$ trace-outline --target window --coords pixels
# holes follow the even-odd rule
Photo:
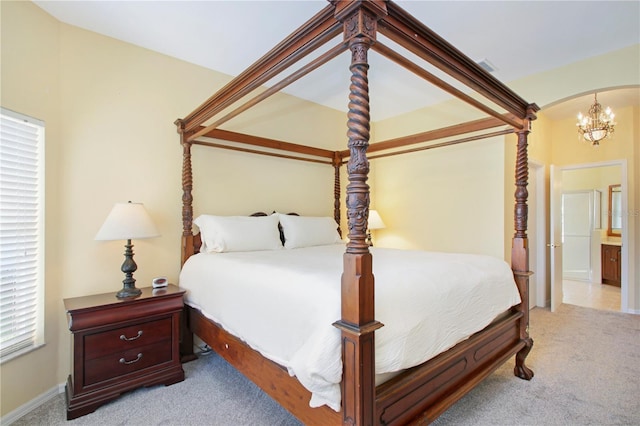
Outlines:
[[[0,360],[3,362],[44,344],[44,122],[2,108],[0,116],[0,324]]]

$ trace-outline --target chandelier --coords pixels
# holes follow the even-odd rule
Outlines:
[[[600,141],[605,138],[610,137],[614,130],[615,123],[614,120],[614,114],[608,106],[605,111],[597,100],[597,92],[594,96],[595,98],[595,102],[590,108],[587,115],[585,116],[581,113],[578,114],[578,120],[577,125],[579,134],[583,136],[586,141],[591,142],[593,146],[598,146]]]

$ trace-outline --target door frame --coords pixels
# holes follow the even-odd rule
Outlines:
[[[535,174],[530,180],[536,180],[535,206],[529,211],[532,212],[536,223],[535,246],[535,265],[530,265],[529,269],[536,272],[531,276],[535,283],[535,304],[538,308],[547,306],[548,298],[547,286],[548,278],[546,248],[547,237],[546,204],[546,185],[545,181],[546,167],[544,163],[531,159],[528,162],[529,170]]]
[[[558,166],[553,166],[558,175],[558,181],[560,186],[557,190],[562,191],[562,172],[569,170],[603,167],[614,166],[620,166],[622,203],[622,211],[629,211],[628,204],[628,186],[627,182],[628,176],[627,160],[623,159],[599,162]],[[630,312],[629,307],[629,272],[631,268],[629,261],[629,245],[632,240],[630,237],[628,215],[622,214],[622,252],[621,289],[621,312]],[[551,293],[552,295],[557,284],[555,280],[551,279]],[[559,264],[551,262],[551,268],[562,268],[561,258]],[[554,245],[553,236],[553,229],[550,230],[551,240],[550,244]],[[554,188],[551,187],[549,197],[553,197]],[[560,207],[551,203],[550,208],[558,208]],[[556,211],[550,211],[550,215],[553,216]],[[554,270],[551,270],[551,277],[554,277]]]

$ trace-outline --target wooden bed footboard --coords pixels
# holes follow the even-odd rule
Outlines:
[[[413,423],[430,423],[504,363],[525,347],[527,343],[520,338],[520,323],[523,319],[522,312],[513,310],[484,329],[445,352],[419,366],[407,370],[376,388],[375,411],[375,423],[381,425],[403,425]],[[245,376],[306,425],[342,425],[342,415],[326,406],[312,408],[308,405],[312,394],[294,377],[289,376],[285,368],[265,358],[259,353],[206,317],[199,311],[187,305],[185,309],[185,322],[189,332],[196,335]],[[193,346],[182,348],[184,356],[193,356]],[[192,338],[183,342],[193,342]]]
[[[376,388],[376,414],[379,424],[390,425],[402,425],[410,423],[430,423],[525,346],[519,335],[519,329],[522,313],[514,311],[454,347],[419,366],[410,369]]]
[[[214,322],[205,317],[200,311],[185,304],[185,318],[192,333],[196,335],[245,376],[306,425],[337,425],[342,423],[339,413],[326,406],[312,408],[308,405],[312,394],[301,385],[299,381],[289,375],[285,368],[263,356]],[[190,350],[193,354],[193,347],[183,349]]]

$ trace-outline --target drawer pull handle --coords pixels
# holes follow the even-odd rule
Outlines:
[[[125,358],[120,358],[119,362],[122,364],[126,364],[127,365],[135,363],[139,361],[142,357],[143,356],[142,353],[138,353],[137,358],[133,360],[130,361],[126,361]]]
[[[143,333],[143,331],[141,330],[139,330],[136,336],[131,338],[127,338],[124,334],[122,335],[120,335],[120,340],[127,341],[132,341],[137,339],[141,337]]]

